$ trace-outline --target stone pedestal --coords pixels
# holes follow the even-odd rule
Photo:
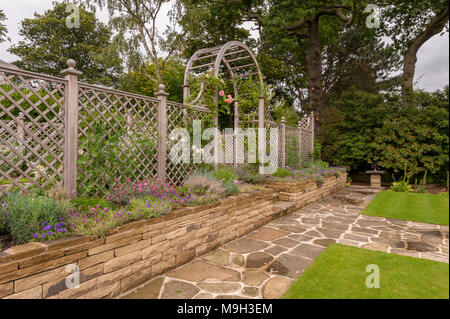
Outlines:
[[[370,186],[373,187],[381,187],[381,175],[385,173],[385,171],[371,170],[373,171],[366,171],[367,174],[370,174]]]

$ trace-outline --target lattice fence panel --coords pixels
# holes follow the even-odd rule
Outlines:
[[[78,167],[78,188],[97,195],[101,194],[112,185],[115,177],[122,181],[128,178],[133,181],[143,181],[156,178],[157,172],[157,119],[159,100],[85,84],[79,84],[79,103],[78,132],[79,144]]]
[[[195,107],[188,107],[182,104],[167,101],[167,137],[175,128],[185,128],[189,130],[191,142],[189,146],[192,146],[192,135],[193,121],[197,120],[201,121],[202,127],[202,131],[211,125],[212,121],[211,113],[206,109]],[[190,148],[190,163],[174,163],[171,161],[169,153],[171,148],[177,141],[171,141],[168,137],[167,142],[167,151],[166,174],[167,182],[173,185],[181,185],[186,177],[195,169],[198,168],[199,164],[193,163],[192,150]]]
[[[305,117],[300,121],[299,126],[301,133],[300,157],[302,165],[303,164],[313,160],[313,148],[314,138],[313,125],[312,121],[315,119],[310,115],[309,117]]]
[[[301,166],[300,157],[300,146],[299,139],[298,128],[294,127],[286,126],[285,147],[285,165],[290,168],[297,168]]]
[[[10,69],[0,68],[0,154],[0,195],[5,194],[16,188],[26,192],[33,186],[41,189],[45,189],[60,184],[63,177],[64,133],[64,93],[67,83],[64,79],[36,74],[31,72]]]

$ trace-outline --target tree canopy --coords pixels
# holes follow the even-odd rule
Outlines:
[[[66,18],[70,15],[66,11],[66,7],[69,2],[65,1],[60,3],[54,3],[54,7],[41,14],[35,14],[33,18],[27,18],[22,21],[19,33],[24,39],[8,49],[10,53],[17,55],[20,59],[12,63],[26,70],[59,76],[61,70],[67,68],[67,59],[74,59],[77,63],[76,68],[83,72],[81,80],[93,83],[105,84],[115,86],[122,71],[121,61],[111,42],[112,33],[107,26],[102,23],[96,18],[94,13],[87,10],[81,5],[80,10],[80,27],[69,28],[66,24]]]
[[[0,9],[0,43],[5,41],[7,38],[7,30],[5,24],[2,23],[6,20],[6,17],[2,9]]]

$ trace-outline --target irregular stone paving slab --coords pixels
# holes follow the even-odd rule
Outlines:
[[[218,265],[226,266],[228,265],[229,257],[229,253],[223,250],[216,250],[208,254],[201,258],[203,259]]]
[[[243,256],[241,255],[233,255],[231,258],[231,266],[237,268],[242,267],[244,264],[245,260]]]
[[[188,281],[201,282],[207,279],[216,279],[222,281],[240,281],[240,273],[237,271],[211,264],[205,261],[200,260],[196,260],[188,264],[172,271],[166,274],[167,277],[176,278]]]
[[[269,278],[269,275],[264,271],[256,269],[248,269],[250,270],[245,270],[243,273],[243,281],[245,285],[252,286],[258,286],[264,281]]]
[[[283,295],[294,281],[284,277],[278,276],[271,278],[265,285],[263,289],[263,298],[266,299],[277,299],[282,297]]]
[[[242,294],[243,294],[250,297],[257,297],[259,293],[259,289],[255,287],[246,287],[242,290]]]
[[[191,284],[185,282],[179,281],[168,281],[164,286],[162,294],[161,299],[191,299],[199,292],[199,288]]]
[[[267,249],[264,251],[274,256],[278,255],[283,252],[287,250],[288,249],[280,246],[274,246],[272,247]]]
[[[246,263],[246,268],[259,268],[264,267],[270,263],[273,259],[273,257],[266,253],[262,252],[255,252],[247,256]]]
[[[134,290],[129,294],[123,297],[125,299],[154,299],[158,298],[162,287],[164,282],[164,278],[163,277],[159,277],[157,278],[150,281],[150,282],[143,286]]]
[[[312,262],[312,260],[307,258],[293,255],[289,254],[283,254],[278,258],[274,261],[271,264],[267,269],[268,272],[272,274],[280,275],[294,279],[298,278],[302,274],[304,270],[306,270]]]
[[[291,233],[284,231],[282,231],[278,229],[267,227],[262,227],[255,231],[254,231],[247,235],[248,239],[249,238],[266,241],[272,241],[279,238],[287,235]]]
[[[295,255],[309,258],[314,259],[319,255],[321,254],[324,249],[325,248],[309,244],[301,244],[295,248],[290,252]]]
[[[293,239],[287,238],[280,238],[272,243],[286,248],[291,248],[296,246],[300,243],[298,241]]]
[[[222,299],[243,298],[281,298],[289,287],[298,277],[329,244],[336,242],[340,244],[449,263],[449,227],[359,214],[380,189],[352,186],[341,191],[335,197],[331,196],[306,206],[288,215],[273,221],[200,257],[137,288],[123,298],[190,298],[203,299],[218,298]],[[289,204],[278,202],[277,207]],[[352,199],[352,203],[348,203],[348,198]]]
[[[248,253],[261,250],[266,248],[269,247],[269,244],[258,240],[252,239],[245,237],[244,237],[233,241],[225,245],[224,248],[229,251],[232,252],[241,254],[242,253]]]
[[[199,282],[198,287],[207,292],[223,294],[235,292],[241,288],[241,285],[238,283],[200,283]]]

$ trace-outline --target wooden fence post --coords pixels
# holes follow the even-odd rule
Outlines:
[[[71,198],[76,196],[77,182],[77,166],[78,144],[78,78],[82,73],[74,68],[76,64],[75,60],[69,59],[67,62],[68,68],[61,71],[68,83],[65,88],[65,94],[64,107],[65,111],[64,126],[64,166],[63,181],[64,189],[69,197]]]
[[[310,117],[310,128],[309,126],[311,137],[311,143],[310,147],[311,157],[313,161],[314,159],[313,155],[314,149],[314,145],[315,121],[314,112],[311,112]]]
[[[265,121],[264,115],[265,111],[264,109],[265,107],[265,98],[263,94],[262,93],[259,97],[258,104],[258,154],[258,158],[260,162],[259,169],[260,173],[263,169],[264,165],[262,162],[263,159],[265,159],[266,151],[265,136],[263,132]]]
[[[297,129],[298,131],[298,148],[299,164],[301,167],[302,163],[302,126],[301,121],[298,121]]]
[[[286,124],[285,117],[282,117],[281,120],[280,124],[281,134],[281,141],[278,141],[282,144],[280,146],[281,153],[280,151],[281,161],[281,167],[284,168],[285,168],[286,164]]]
[[[158,110],[158,146],[157,169],[157,179],[162,182],[165,182],[166,178],[166,171],[167,149],[167,122],[167,97],[169,94],[165,92],[165,87],[162,83],[159,86],[159,91],[155,94],[158,98],[160,102]]]

